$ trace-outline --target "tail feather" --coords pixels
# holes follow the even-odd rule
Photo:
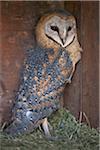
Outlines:
[[[9,134],[9,136],[14,137],[25,133],[29,133],[33,131],[34,129],[34,123],[32,123],[32,121],[26,119],[22,120],[15,119],[17,120],[13,121],[14,122],[10,124],[4,131],[4,133]]]

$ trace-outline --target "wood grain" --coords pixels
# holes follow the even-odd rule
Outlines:
[[[65,2],[65,8],[71,12],[76,16],[78,27],[78,36],[80,40],[83,50],[82,58],[80,62],[77,66],[72,82],[72,84],[66,87],[65,91],[64,102],[66,108],[68,109],[78,118],[81,111],[87,116],[85,118],[85,116],[83,116],[82,121],[88,122],[86,120],[86,118],[87,117],[90,124],[93,127],[98,127],[99,125],[99,21],[99,12],[98,14],[99,9],[98,6],[99,6],[98,2]]]
[[[95,127],[98,127],[99,125],[99,88],[99,15],[99,6],[98,2],[82,2],[81,13],[81,31],[82,29],[81,36],[82,46],[84,50],[83,56],[82,67],[82,85],[81,83],[82,89],[82,111],[85,112],[85,113],[89,120],[91,125]]]

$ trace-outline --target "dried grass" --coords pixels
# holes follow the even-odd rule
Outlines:
[[[92,128],[92,129],[84,124],[80,123],[77,122],[73,116],[69,112],[64,109],[60,109],[56,114],[52,115],[49,119],[49,121],[53,128],[51,132],[52,136],[52,138],[51,140],[46,138],[43,133],[43,132],[38,129],[36,130],[32,133],[28,135],[25,135],[12,139],[8,136],[7,136],[2,133],[0,133],[0,150],[98,150],[99,148],[99,134],[97,130]]]

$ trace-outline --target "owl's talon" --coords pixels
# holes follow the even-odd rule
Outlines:
[[[72,72],[70,76],[67,80],[67,81],[70,85],[71,82],[71,79],[75,70],[75,65],[72,66],[74,66]]]
[[[50,130],[49,132],[49,127],[47,126],[51,126],[50,125],[47,120],[47,119],[46,117],[43,121],[42,125],[44,132],[46,136],[47,137],[51,137]]]
[[[71,83],[71,79],[69,77],[68,81],[69,85]]]
[[[70,77],[66,80],[67,82],[68,83],[70,84],[71,82],[71,77]]]

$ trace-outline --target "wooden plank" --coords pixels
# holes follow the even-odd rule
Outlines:
[[[63,2],[56,2],[42,1],[36,2],[38,1],[23,1],[25,2],[21,1],[5,1],[7,2],[2,1],[1,4],[1,9],[2,21],[3,27],[2,25],[3,30],[12,30],[10,31],[15,30],[19,31],[22,30],[20,31],[27,30],[33,30],[33,29],[35,26],[39,18],[46,12],[53,10],[57,8],[63,8],[64,5]]]
[[[66,86],[64,96],[64,105],[71,113],[72,111],[72,115],[73,113],[75,117],[78,118],[80,110],[80,95],[81,91],[80,91],[81,89],[80,88],[81,84],[80,86],[81,82],[81,60],[76,67],[76,70],[72,79],[72,83],[71,84]],[[81,30],[80,32],[81,26],[80,27],[81,21],[81,4],[78,0],[78,2],[74,2],[70,1],[72,2],[65,2],[65,9],[72,13],[72,15],[74,15],[76,17],[78,30],[78,34],[79,42],[80,40]]]
[[[82,71],[82,111],[85,112],[86,116],[87,116],[92,126],[97,127],[100,125],[98,124],[99,118],[99,82],[98,84],[99,78],[99,66],[98,68],[99,62],[99,15],[99,6],[98,2],[81,2],[82,7],[81,8],[81,30],[82,30],[81,34],[82,42],[82,46],[84,50],[83,56]]]

